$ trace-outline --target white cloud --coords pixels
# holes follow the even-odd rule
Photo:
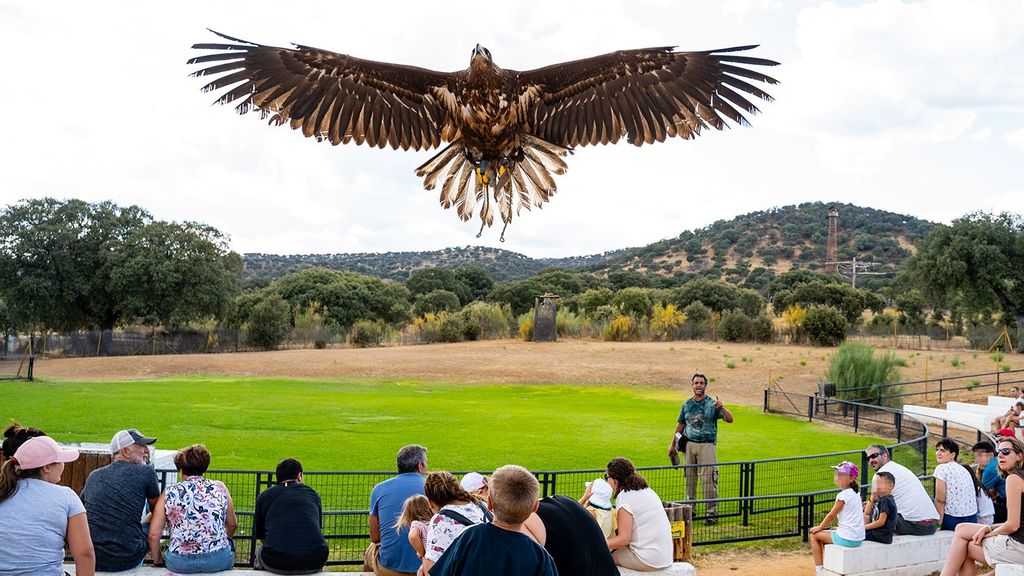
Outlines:
[[[997,204],[999,194],[1016,186],[1020,131],[983,139],[992,126],[1020,126],[1024,111],[1024,4],[885,1],[849,5],[736,0],[723,4],[655,0],[552,3],[528,0],[503,6],[500,25],[481,17],[482,8],[452,0],[440,0],[424,11],[422,3],[292,2],[283,14],[279,3],[255,0],[242,9],[228,1],[158,5],[123,1],[98,4],[74,2],[16,3],[0,0],[0,49],[8,55],[0,81],[0,105],[5,111],[5,138],[0,141],[0,204],[49,195],[143,205],[160,218],[205,221],[232,235],[235,250],[286,253],[418,250],[472,244],[499,246],[537,256],[581,254],[639,245],[744,212],[812,200],[838,200],[941,218]],[[253,117],[239,117],[198,91],[203,81],[187,77],[191,43],[215,41],[206,28],[278,46],[293,41],[364,57],[447,70],[465,68],[472,45],[485,44],[505,68],[525,69],[629,47],[675,44],[689,51],[760,42],[757,54],[784,63],[770,72],[782,80],[753,126],[660,145],[581,148],[569,161],[570,171],[558,180],[559,192],[546,207],[515,219],[502,245],[494,228],[476,240],[477,223],[464,223],[438,206],[436,193],[424,191],[412,170],[430,154],[317,144],[286,128],[268,128]]]
[[[1023,151],[1024,151],[1024,128],[1008,131],[1003,134],[1003,140],[1007,143]]]

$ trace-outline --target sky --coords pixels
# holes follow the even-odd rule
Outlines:
[[[470,245],[501,247],[535,257],[582,255],[646,244],[744,213],[810,201],[846,202],[946,222],[975,210],[1024,212],[1024,1],[900,1],[836,2],[749,0],[702,2],[659,0],[560,2],[525,0],[498,3],[438,0],[413,2],[81,2],[0,0],[0,107],[5,113],[0,149],[0,206],[28,198],[57,197],[140,205],[160,219],[204,222],[229,235],[234,251],[284,254],[413,251]],[[425,191],[413,170],[434,154],[319,143],[285,127],[269,127],[254,114],[240,116],[199,90],[205,80],[188,77],[192,43],[217,41],[207,28],[259,43],[286,46],[293,42],[360,57],[450,71],[466,68],[474,44],[486,45],[501,68],[524,70],[628,48],[671,45],[690,51],[760,43],[754,55],[782,62],[769,73],[781,81],[751,125],[638,148],[625,144],[577,148],[549,204],[516,217],[501,244],[500,223],[477,238],[478,221],[461,222],[453,211],[440,208],[436,191]]]

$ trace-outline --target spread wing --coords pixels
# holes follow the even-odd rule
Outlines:
[[[445,108],[440,102],[451,94],[448,84],[453,75],[420,68],[366,60],[297,44],[294,49],[260,45],[211,31],[232,43],[194,44],[193,49],[219,51],[189,59],[188,64],[212,64],[191,74],[196,77],[221,74],[203,87],[204,92],[228,88],[215,102],[222,104],[239,101],[234,109],[241,114],[256,110],[273,125],[288,124],[306,136],[329,141],[335,145],[352,141],[380,148],[425,149],[436,147],[454,131]]]
[[[775,66],[778,62],[734,54],[757,46],[744,46],[701,52],[674,52],[672,47],[666,47],[621,51],[518,73],[522,94],[534,92],[540,100],[529,118],[531,133],[555,144],[572,147],[585,145],[616,143],[624,134],[628,142],[638,146],[671,137],[695,138],[707,126],[720,130],[726,126],[725,118],[740,124],[747,124],[743,112],[754,114],[759,110],[743,93],[770,101],[771,96],[746,80],[776,85],[776,80],[760,72],[740,65]]]

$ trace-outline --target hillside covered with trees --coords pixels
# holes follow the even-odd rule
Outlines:
[[[415,270],[428,267],[456,268],[469,265],[479,265],[497,282],[522,280],[549,268],[580,269],[607,277],[620,276],[622,272],[652,273],[665,279],[665,284],[676,284],[695,275],[714,277],[756,289],[763,289],[774,275],[796,268],[823,269],[827,238],[827,209],[834,205],[839,211],[838,249],[840,260],[856,259],[875,263],[878,271],[894,272],[913,252],[913,246],[926,236],[935,224],[914,217],[850,204],[813,202],[745,214],[728,221],[720,220],[700,229],[682,232],[678,237],[662,240],[642,247],[622,249],[595,255],[536,259],[505,250],[473,246],[421,252],[292,255],[246,254],[243,278],[247,285],[261,286],[288,273],[312,267],[355,272],[400,281],[406,281]],[[885,283],[877,279],[869,280],[867,285]]]

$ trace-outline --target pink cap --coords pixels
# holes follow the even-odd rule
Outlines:
[[[844,461],[839,464],[835,466],[832,466],[833,469],[841,473],[846,474],[854,478],[859,478],[859,469],[857,465],[852,462],[848,461]]]
[[[31,438],[23,443],[16,451],[13,458],[22,469],[28,470],[40,468],[47,465],[59,462],[70,462],[76,460],[79,455],[78,450],[62,448],[54,439],[45,436]]]

